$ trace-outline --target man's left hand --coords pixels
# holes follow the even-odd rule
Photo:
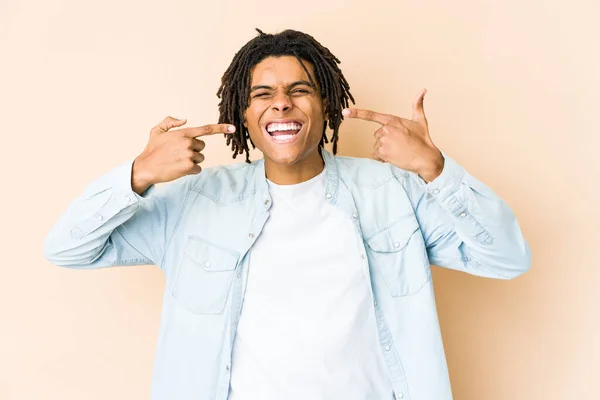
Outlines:
[[[356,118],[378,123],[382,126],[374,134],[376,141],[374,145],[373,158],[382,162],[388,162],[402,169],[414,172],[421,176],[426,182],[430,182],[442,173],[444,162],[444,158],[441,152],[433,143],[429,134],[428,125],[423,106],[423,102],[426,90],[422,89],[414,100],[412,119],[406,119],[391,115],[379,113],[373,111],[353,108],[343,110],[343,115],[350,118]]]

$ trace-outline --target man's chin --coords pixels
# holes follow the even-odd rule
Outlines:
[[[318,153],[318,145],[313,149],[300,148],[296,146],[282,146],[278,148],[261,149],[266,162],[283,167],[288,167],[313,161],[317,162],[317,159],[321,159],[321,157]]]
[[[299,154],[295,153],[288,153],[268,154],[264,153],[265,160],[272,164],[277,165],[283,167],[287,167],[292,166],[298,163],[299,159],[300,159]]]

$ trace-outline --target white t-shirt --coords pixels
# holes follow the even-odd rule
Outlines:
[[[385,363],[378,343],[373,301],[369,286],[367,262],[360,257],[360,239],[350,219],[325,200],[325,170],[312,180],[294,185],[279,185],[269,182],[272,204],[269,218],[251,251],[247,287],[233,350],[230,400],[325,400],[342,399],[346,400],[393,399],[393,393],[388,368]]]

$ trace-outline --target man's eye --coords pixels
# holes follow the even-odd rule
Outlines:
[[[269,94],[265,92],[261,93],[260,93],[253,95],[255,96],[251,96],[254,98],[265,97]]]
[[[292,91],[292,93],[307,94],[311,93],[308,90],[304,89],[296,89]]]

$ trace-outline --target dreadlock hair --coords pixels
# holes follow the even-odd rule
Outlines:
[[[247,43],[235,54],[231,63],[224,74],[217,95],[221,100],[219,104],[219,123],[233,124],[237,128],[234,134],[227,135],[227,145],[232,147],[234,160],[238,154],[246,153],[246,162],[250,163],[248,141],[255,147],[244,124],[244,113],[249,104],[251,77],[251,69],[267,57],[295,56],[308,76],[310,82],[315,89],[319,88],[323,98],[327,99],[327,110],[328,120],[324,121],[322,138],[319,147],[319,153],[325,143],[329,143],[326,133],[327,123],[333,131],[331,140],[333,144],[333,153],[337,154],[338,131],[343,118],[341,111],[349,105],[349,100],[355,103],[354,99],[349,90],[349,85],[338,65],[341,61],[311,36],[302,32],[291,30],[286,30],[277,34],[266,34],[257,28],[258,35]],[[310,62],[314,66],[315,78],[311,76],[303,60]]]

